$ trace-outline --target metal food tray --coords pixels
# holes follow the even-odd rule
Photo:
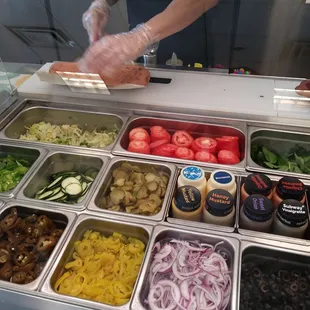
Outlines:
[[[146,256],[146,262],[143,267],[142,272],[143,277],[140,277],[131,307],[134,310],[147,310],[144,304],[144,301],[147,296],[147,292],[149,288],[148,281],[148,276],[153,257],[152,252],[153,247],[156,242],[168,238],[173,238],[193,241],[198,240],[204,243],[212,244],[214,245],[219,242],[223,241],[225,242],[218,247],[222,247],[229,256],[230,260],[228,268],[231,270],[232,286],[231,298],[227,310],[237,310],[236,304],[237,302],[237,297],[239,254],[240,244],[239,240],[222,235],[214,235],[207,231],[200,230],[194,231],[158,225],[154,229],[150,243],[149,250]]]
[[[289,151],[293,147],[298,144],[304,147],[310,151],[310,131],[303,128],[304,132],[281,130],[263,127],[249,127],[247,139],[246,170],[251,171],[257,172],[261,172],[266,174],[270,174],[286,176],[291,176],[303,179],[310,179],[310,174],[303,174],[291,172],[287,172],[279,170],[271,169],[261,166],[255,163],[251,156],[251,147],[253,143],[263,144],[265,146],[269,149],[274,150],[281,154]]]
[[[101,213],[106,216],[110,215],[111,217],[114,215],[122,215],[129,218],[138,218],[148,220],[163,221],[165,217],[167,208],[169,208],[170,196],[174,182],[176,169],[175,165],[167,163],[161,163],[144,160],[136,159],[125,158],[115,157],[110,161],[108,166],[102,178],[103,182],[98,186],[90,201],[88,205],[88,210]],[[137,214],[133,214],[124,212],[112,211],[105,209],[99,207],[99,202],[102,197],[106,195],[106,193],[109,189],[113,178],[112,175],[113,170],[119,167],[123,162],[127,162],[133,165],[142,166],[150,166],[154,168],[158,171],[164,172],[169,176],[169,180],[165,196],[163,200],[162,205],[160,212],[155,215],[150,216],[146,216]]]
[[[74,242],[81,239],[84,233],[88,230],[98,231],[106,235],[110,235],[114,232],[118,232],[127,236],[131,236],[140,239],[146,246],[145,251],[146,255],[141,266],[138,278],[145,276],[142,272],[142,267],[145,261],[147,255],[153,227],[145,224],[132,223],[125,220],[120,221],[104,218],[99,218],[89,215],[80,215],[78,218],[73,228],[47,277],[41,289],[42,292],[59,299],[61,299],[67,302],[94,309],[112,309],[127,310],[131,309],[130,305],[136,290],[138,280],[136,281],[130,301],[122,306],[112,306],[105,304],[64,295],[59,294],[54,291],[53,286],[63,272],[65,264],[71,260],[74,249]]]
[[[10,155],[17,159],[24,159],[30,162],[31,166],[25,175],[15,187],[15,188],[7,192],[0,192],[0,196],[8,199],[14,197],[20,189],[21,187],[38,165],[43,159],[46,154],[46,150],[38,147],[29,146],[28,144],[20,143],[13,143],[6,140],[0,140],[0,157],[4,157]]]
[[[81,129],[91,131],[95,129],[115,129],[116,127],[120,129],[119,136],[121,133],[124,125],[129,117],[123,115],[93,111],[91,108],[87,111],[81,109],[75,108],[63,107],[48,107],[43,105],[38,102],[34,102],[38,105],[25,106],[11,121],[12,113],[8,118],[9,122],[0,133],[0,137],[4,139],[12,139],[36,145],[44,145],[48,147],[67,148],[77,148],[83,150],[96,150],[102,152],[110,153],[117,140],[117,136],[113,143],[106,147],[101,149],[97,148],[92,148],[77,146],[73,146],[61,144],[46,143],[37,141],[23,140],[19,139],[20,135],[25,134],[26,128],[35,123],[43,121],[58,125],[68,124],[69,125],[77,124]]]
[[[185,165],[196,165],[204,167],[212,167],[220,169],[230,168],[244,170],[246,161],[245,156],[241,162],[236,165],[230,166],[226,165],[200,162],[191,160],[184,160],[176,158],[142,154],[126,151],[129,143],[129,133],[133,128],[141,127],[148,129],[152,126],[161,126],[167,129],[168,132],[174,132],[178,130],[185,130],[191,133],[195,139],[200,136],[217,137],[224,135],[231,135],[240,137],[241,154],[244,154],[246,147],[246,140],[245,138],[246,126],[240,126],[241,122],[235,122],[229,126],[225,125],[220,125],[209,123],[199,123],[159,118],[133,116],[128,122],[124,130],[118,140],[112,152],[115,155],[128,156],[145,159],[150,159],[162,161],[168,161],[174,163]]]
[[[63,243],[66,239],[68,234],[72,227],[71,227],[75,220],[76,216],[75,214],[64,210],[51,211],[43,208],[36,204],[28,204],[17,200],[7,203],[0,211],[0,220],[4,218],[9,212],[11,208],[17,208],[18,214],[21,214],[23,216],[27,216],[33,214],[47,215],[49,217],[55,222],[59,224],[60,227],[64,227],[64,231],[62,235],[58,241],[47,262],[40,275],[32,282],[28,284],[17,284],[9,282],[0,279],[0,285],[5,288],[17,290],[29,290],[33,291],[37,290],[44,279],[48,271],[53,264],[55,258],[58,257],[58,253],[61,248]]]
[[[302,245],[310,246],[310,221],[309,202],[306,198],[306,204],[308,211],[308,217],[309,225],[305,235],[304,239],[289,237],[275,234],[249,230],[240,228],[239,224],[240,220],[240,216],[241,204],[240,194],[241,186],[243,185],[248,174],[244,174],[243,176],[240,176],[239,197],[238,205],[236,209],[237,225],[236,230],[242,235],[257,238],[269,240],[273,240]],[[279,176],[265,174],[270,178],[273,183],[273,186],[275,186],[277,182],[282,178]],[[309,191],[310,182],[309,180],[301,180],[306,186]]]
[[[166,218],[169,223],[185,226],[196,228],[212,230],[231,233],[237,230],[239,220],[237,215],[237,211],[239,203],[240,197],[240,171],[233,171],[229,169],[224,169],[235,175],[237,187],[236,195],[235,200],[235,221],[233,226],[225,226],[206,223],[193,221],[174,218],[171,213],[171,205],[176,192],[177,184],[177,180],[180,173],[181,169],[179,169],[173,184],[172,185],[172,189],[170,197],[169,205],[169,209],[167,211]],[[207,179],[208,180],[211,174],[215,169],[203,168]]]
[[[272,267],[277,266],[277,262],[287,263],[291,266],[309,265],[310,254],[306,252],[297,251],[293,249],[289,248],[280,248],[273,245],[264,245],[257,243],[249,241],[242,241],[240,249],[240,264],[238,272],[238,287],[237,292],[238,296],[237,303],[237,310],[240,306],[241,290],[241,281],[242,265],[244,261],[252,259],[259,260],[265,259],[265,263]]]
[[[44,206],[51,206],[53,207],[70,209],[70,211],[81,211],[85,209],[87,203],[91,196],[93,191],[96,189],[101,176],[104,171],[109,160],[109,157],[105,156],[85,155],[81,155],[77,152],[67,152],[54,150],[49,152],[44,160],[41,164],[32,174],[17,195],[18,199],[29,201],[35,201],[40,203]],[[98,174],[85,197],[82,201],[76,204],[69,204],[43,200],[38,200],[34,198],[37,192],[45,186],[49,184],[48,177],[52,174],[64,171],[80,171],[80,170],[84,171],[92,167],[98,169]]]

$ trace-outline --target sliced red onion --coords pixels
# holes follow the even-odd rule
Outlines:
[[[147,303],[151,310],[196,310],[200,309],[209,310],[225,310],[229,304],[231,292],[231,283],[230,271],[225,260],[220,254],[220,250],[216,249],[224,242],[220,242],[215,245],[203,244],[196,241],[187,241],[174,239],[159,246],[156,243],[154,258],[150,270],[149,280],[150,290]]]

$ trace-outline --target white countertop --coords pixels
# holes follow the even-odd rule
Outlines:
[[[150,83],[146,88],[126,90],[112,90],[110,95],[105,95],[81,93],[72,92],[67,86],[53,85],[45,82],[41,82],[36,73],[19,88],[19,93],[25,97],[39,97],[42,95],[82,98],[130,103],[141,105],[141,109],[145,108],[149,105],[155,106],[161,110],[165,107],[190,108],[199,111],[214,111],[230,113],[236,113],[252,115],[277,116],[278,114],[277,105],[274,101],[275,90],[275,79],[272,78],[239,76],[233,75],[220,75],[211,73],[169,70],[151,70],[152,77],[163,77],[172,79],[171,84],[156,84]],[[299,84],[300,80],[294,79],[291,82],[283,81],[293,87]]]

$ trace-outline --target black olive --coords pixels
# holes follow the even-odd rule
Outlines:
[[[19,272],[14,273],[12,277],[12,282],[14,283],[23,284],[26,278],[27,274],[27,273],[23,271],[19,271]]]
[[[260,269],[256,268],[255,269],[254,267],[253,272],[254,277],[259,278],[260,278],[262,273],[261,273]]]
[[[11,229],[16,222],[18,218],[17,210],[16,208],[12,208],[10,212],[5,218],[1,220],[0,225],[0,226],[2,229],[7,230]]]
[[[280,270],[278,273],[278,275],[282,281],[287,282],[291,281],[290,280],[290,275],[288,271],[284,270]]]
[[[285,305],[284,308],[284,310],[293,310],[293,308],[289,305]]]
[[[298,284],[295,282],[293,282],[290,286],[290,290],[295,293],[298,291]]]
[[[301,274],[299,270],[292,270],[291,273],[292,276],[296,278],[299,278]]]
[[[267,293],[269,290],[267,284],[266,285],[263,281],[260,286],[260,289],[262,293]]]

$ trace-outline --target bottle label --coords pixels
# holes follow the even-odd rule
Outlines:
[[[202,178],[204,174],[204,172],[198,167],[192,166],[190,166],[183,169],[183,175],[186,179],[191,180],[198,180]]]
[[[210,191],[206,199],[206,207],[207,211],[213,215],[218,216],[225,216],[231,213],[231,212],[233,208],[233,196],[228,192],[224,190],[220,189],[216,189],[211,191]]]
[[[217,183],[222,184],[227,184],[231,182],[232,181],[232,177],[231,174],[228,173],[224,171],[219,171],[214,174],[214,179]]]
[[[194,187],[190,186],[185,186],[178,188],[176,194],[174,202],[176,206],[180,211],[187,212],[192,212],[200,208],[201,202],[201,198],[200,191]]]
[[[307,213],[306,209],[304,205],[296,205],[288,204],[283,202],[279,207],[279,208],[277,212],[277,217],[282,223],[291,227],[300,227],[307,223],[308,219],[307,217]]]
[[[260,222],[264,222],[268,220],[272,217],[273,211],[273,207],[271,201],[265,197],[260,195],[252,195],[247,198],[244,204],[243,213],[251,220]]]

